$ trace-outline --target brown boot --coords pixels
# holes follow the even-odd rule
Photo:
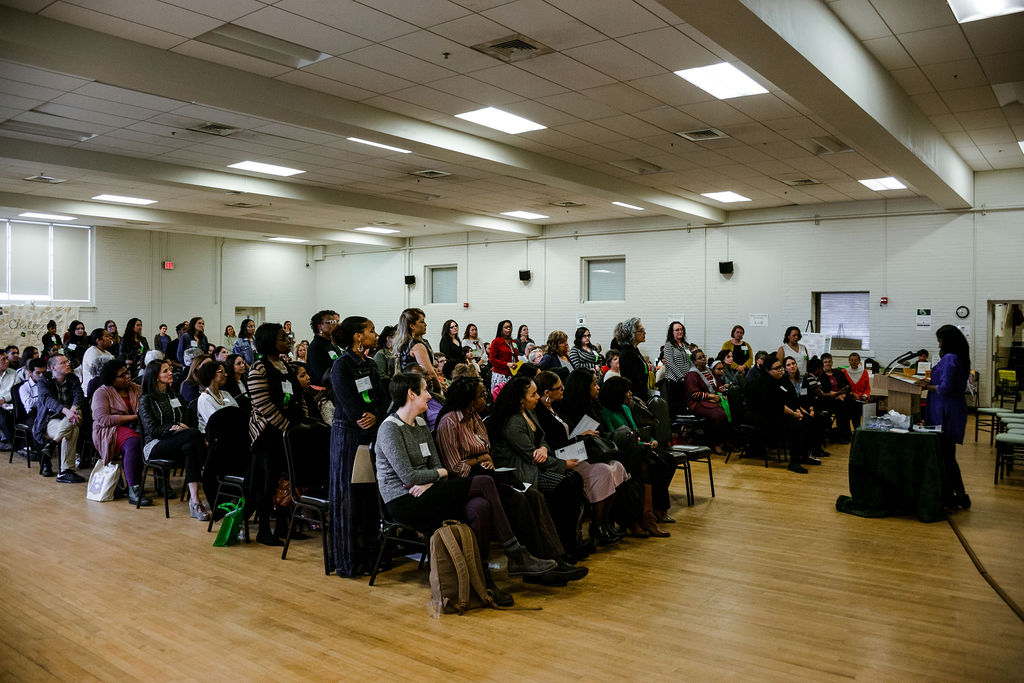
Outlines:
[[[669,537],[670,533],[660,528],[654,516],[652,502],[652,489],[650,483],[644,486],[645,492],[643,507],[643,515],[641,519],[640,526],[652,537],[662,538]]]

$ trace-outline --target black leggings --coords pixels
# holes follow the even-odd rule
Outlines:
[[[170,436],[159,439],[155,446],[151,449],[148,459],[167,459],[184,465],[186,483],[197,482],[201,481],[201,472],[205,457],[205,445],[201,436],[197,430],[189,428],[173,432]]]

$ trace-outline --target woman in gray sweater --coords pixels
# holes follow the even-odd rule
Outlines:
[[[423,375],[399,372],[390,382],[390,395],[396,411],[383,421],[379,429],[375,448],[378,485],[381,495],[394,519],[430,533],[446,519],[456,518],[466,521],[476,534],[484,568],[487,564],[491,532],[498,538],[508,558],[508,573],[538,576],[557,568],[556,561],[536,559],[520,543],[512,531],[499,498],[493,479],[487,476],[449,479],[447,470],[443,468],[428,426],[420,415],[425,411],[430,398]],[[510,604],[511,597],[495,591],[500,603]],[[489,588],[494,588],[485,569]]]

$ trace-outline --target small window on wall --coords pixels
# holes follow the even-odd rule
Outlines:
[[[438,266],[428,268],[430,285],[430,303],[455,303],[457,299],[457,266]]]
[[[6,247],[5,257],[0,259],[0,301],[50,301],[87,302],[92,300],[92,227],[19,221],[5,221],[0,218],[0,236]]]
[[[814,297],[815,323],[820,333],[833,336],[832,348],[845,349],[870,349],[870,338],[869,315],[870,309],[869,292],[815,292]]]
[[[625,257],[609,257],[603,258],[584,259],[583,275],[585,280],[583,284],[584,296],[584,301],[625,301]]]

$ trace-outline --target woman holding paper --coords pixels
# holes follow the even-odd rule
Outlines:
[[[940,357],[939,362],[932,368],[930,381],[925,388],[930,392],[925,419],[927,424],[941,426],[940,440],[946,471],[946,482],[947,488],[944,492],[944,506],[950,509],[970,509],[971,501],[965,490],[960,470],[955,455],[956,444],[962,444],[966,427],[967,409],[965,394],[970,368],[969,345],[962,332],[953,325],[944,325],[936,331]]]
[[[584,501],[584,483],[582,477],[574,471],[579,463],[578,459],[560,460],[550,451],[544,431],[535,412],[540,399],[535,382],[526,377],[518,376],[507,383],[496,398],[486,426],[492,447],[491,454],[496,467],[513,467],[516,480],[538,487],[544,495],[564,547],[574,548],[579,545],[579,522]]]
[[[376,362],[366,357],[364,350],[376,348],[377,338],[373,322],[362,316],[351,316],[344,319],[332,332],[332,343],[346,351],[331,365],[330,378],[335,404],[331,430],[329,485],[329,524],[335,573],[345,577],[354,577],[370,571],[378,549],[376,531],[379,520],[377,493],[374,487],[351,482],[359,446],[371,444],[376,438],[378,426],[386,415],[388,400]]]
[[[578,445],[582,457],[574,469],[583,478],[585,495],[593,507],[592,520],[589,536],[602,544],[615,543],[624,536],[625,532],[615,526],[609,519],[617,488],[629,477],[622,464],[615,460],[592,463],[586,460],[586,451],[582,441],[569,438],[572,428],[551,405],[562,400],[565,388],[559,376],[550,370],[537,375],[536,382],[540,400],[535,410],[541,427],[545,432],[549,446],[556,451],[568,447],[573,443]],[[599,436],[598,431],[585,430],[579,436]]]

